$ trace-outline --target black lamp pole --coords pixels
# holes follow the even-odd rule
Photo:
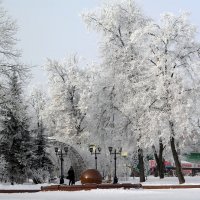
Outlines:
[[[101,149],[98,145],[97,150],[95,146],[96,145],[90,145],[89,148],[89,150],[92,156],[94,153],[95,157],[95,167],[97,171],[97,154],[101,154]],[[97,153],[97,151],[98,151],[98,152]]]
[[[64,183],[64,179],[63,168],[63,163],[64,159],[63,158],[63,153],[61,148],[60,153],[61,167],[61,175],[60,184],[63,184]]]
[[[117,167],[116,166],[117,154],[121,154],[122,150],[122,148],[120,148],[118,152],[117,152],[116,148],[113,152],[113,147],[108,147],[110,153],[111,154],[109,155],[114,154],[114,177],[113,184],[114,184],[118,183],[117,172],[116,174]]]
[[[61,163],[61,169],[60,167],[61,171],[60,180],[60,184],[63,184],[64,182],[64,172],[63,174],[64,170],[63,166],[64,158],[63,158],[66,154],[67,156],[68,148],[69,147],[64,147],[64,153],[63,150],[61,147],[59,152],[59,150],[56,146],[55,148],[55,151],[57,156],[59,156]]]
[[[97,153],[95,148],[95,154],[94,152],[95,156],[95,167],[97,170]]]

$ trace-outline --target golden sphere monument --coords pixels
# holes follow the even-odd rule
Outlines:
[[[94,169],[89,169],[85,171],[81,174],[81,175],[80,179],[82,184],[91,184],[89,183],[101,184],[102,182],[102,177],[98,170]]]

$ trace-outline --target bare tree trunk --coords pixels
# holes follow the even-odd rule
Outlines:
[[[164,162],[163,155],[164,147],[162,141],[163,140],[160,140],[159,145],[159,173],[160,179],[163,179],[164,177]]]
[[[170,124],[171,132],[172,136],[170,142],[172,153],[174,160],[176,169],[176,173],[178,177],[179,181],[180,185],[181,184],[185,183],[185,180],[182,172],[181,165],[180,161],[179,160],[178,154],[176,150],[175,144],[175,140],[173,136],[174,136],[174,129],[173,125],[174,126],[173,122],[170,121],[169,124]]]
[[[155,160],[157,165],[156,168],[154,176],[157,177],[159,174],[159,176],[161,179],[164,178],[164,165],[163,152],[165,147],[164,147],[161,139],[160,138],[159,145],[159,155],[158,155],[154,145],[152,148],[153,148]]]
[[[154,148],[154,155],[157,166],[156,165],[154,176],[157,177],[159,172],[160,165],[159,160],[159,158],[155,149],[155,146]]]
[[[143,155],[143,151],[140,147],[140,149],[138,149],[138,153],[139,167],[140,178],[140,182],[145,182],[145,176],[144,169],[145,171],[144,164]]]

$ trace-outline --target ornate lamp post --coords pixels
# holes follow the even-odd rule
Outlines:
[[[114,165],[114,170],[115,168],[114,173],[114,177],[113,184],[114,184],[118,183],[118,179],[116,173],[116,166],[117,154],[121,155],[122,149],[123,148],[119,148],[119,149],[118,153],[116,149],[113,150],[113,147],[108,147],[110,153],[111,154],[109,155],[114,154],[114,162],[115,160]]]
[[[95,167],[97,170],[97,154],[101,154],[101,147],[98,146],[97,149],[95,145],[89,145],[89,150],[92,156],[94,153],[95,157]]]
[[[60,180],[60,184],[63,184],[64,182],[64,173],[63,175],[64,170],[63,166],[64,158],[63,157],[67,155],[68,149],[68,147],[64,147],[64,152],[62,148],[59,149],[58,147],[55,147],[55,151],[57,156],[60,158],[61,164],[61,169],[60,167],[61,171]]]

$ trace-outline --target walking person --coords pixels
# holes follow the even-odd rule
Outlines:
[[[69,180],[69,185],[74,185],[75,183],[75,175],[73,167],[71,166],[68,172],[68,176],[67,177]]]

